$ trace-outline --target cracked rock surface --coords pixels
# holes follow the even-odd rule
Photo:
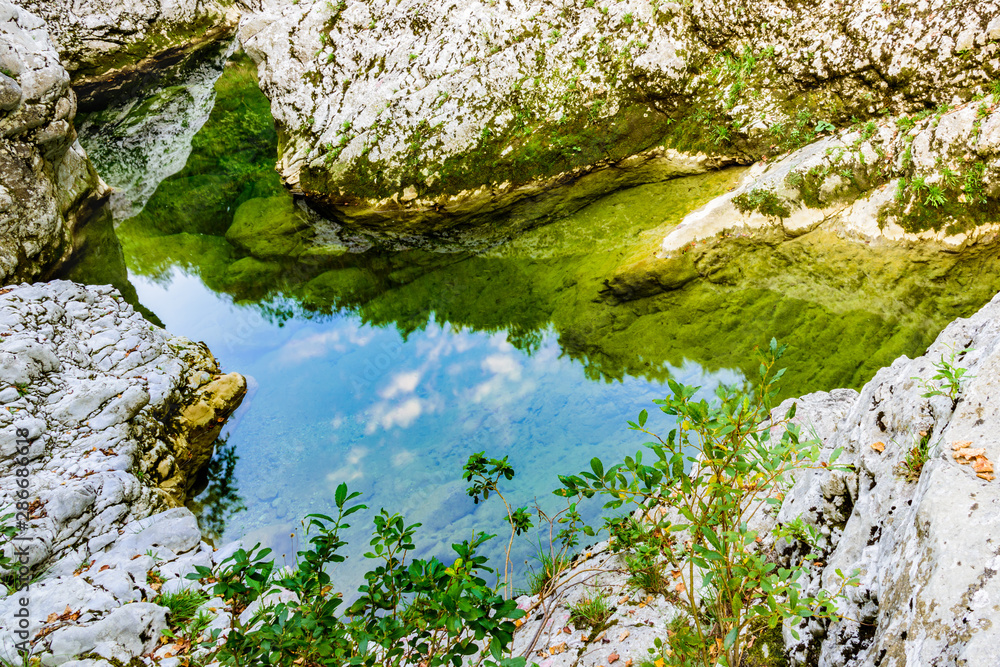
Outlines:
[[[26,537],[27,563],[40,580],[31,586],[32,631],[46,641],[36,645],[62,658],[47,665],[92,652],[125,660],[149,650],[164,626],[164,609],[146,603],[155,591],[145,578],[150,570],[179,572],[210,561],[212,549],[203,543],[196,519],[182,504],[196,470],[206,462],[224,422],[242,401],[247,381],[237,373],[223,374],[204,345],[173,336],[147,322],[110,287],[86,287],[65,281],[0,288],[0,506],[28,501],[26,525],[19,536]],[[17,595],[0,598],[0,614],[13,619]],[[19,469],[26,471],[28,499],[17,498]],[[11,650],[11,636],[2,633],[0,652]],[[72,574],[88,563],[92,564],[86,577]]]
[[[78,86],[97,78],[114,79],[115,75],[148,59],[155,59],[173,51],[185,50],[234,26],[239,14],[233,0],[18,0],[18,4],[42,18],[47,24],[53,41],[63,62]]]
[[[841,404],[842,417],[832,422],[811,418],[827,449],[843,449],[842,463],[852,463],[853,472],[814,471],[800,479],[782,508],[782,519],[800,515],[827,534],[823,571],[811,584],[837,588],[837,571],[860,571],[861,586],[848,589],[842,620],[826,628],[808,628],[799,642],[786,635],[797,663],[834,667],[954,664],[984,667],[1000,663],[1000,543],[1000,484],[955,457],[956,445],[982,450],[990,462],[1000,461],[1000,418],[995,401],[1000,373],[1000,296],[970,318],[956,320],[944,330],[924,356],[911,360],[904,357],[878,372],[853,400]],[[954,400],[948,395],[923,396],[931,389],[949,391],[932,377],[943,360],[968,370],[967,379]],[[926,437],[931,456],[914,481],[900,472],[907,453]]]
[[[0,0],[0,90],[0,263],[0,283],[43,278],[50,274],[72,254],[79,231],[96,217],[108,215],[105,205],[108,189],[100,179],[78,141],[73,123],[76,112],[76,97],[42,20],[37,16],[4,0]]]
[[[686,3],[613,2],[571,3],[552,0],[514,0],[428,3],[406,0],[397,3],[255,0],[244,15],[239,34],[244,47],[259,64],[262,90],[269,96],[282,139],[278,167],[285,181],[329,214],[369,227],[408,224],[424,229],[472,223],[483,210],[506,211],[515,201],[539,194],[530,184],[566,182],[639,156],[645,167],[628,174],[632,182],[695,171],[735,160],[750,162],[762,155],[807,143],[823,130],[820,121],[847,125],[852,117],[868,119],[887,109],[895,114],[972,99],[1000,73],[998,3],[967,0],[947,3],[863,0],[846,9],[837,0],[768,0],[751,4],[709,0]],[[605,190],[623,185],[620,180],[595,185]]]

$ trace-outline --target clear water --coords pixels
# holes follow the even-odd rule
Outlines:
[[[776,337],[789,344],[785,396],[860,384],[901,354],[919,354],[949,320],[972,312],[1000,288],[996,255],[973,252],[958,259],[925,259],[920,270],[890,252],[808,237],[779,247],[749,246],[720,264],[717,272],[678,291],[617,305],[602,297],[603,281],[620,266],[649,253],[668,227],[739,180],[737,170],[650,184],[614,193],[563,219],[530,231],[483,253],[434,248],[400,250],[308,219],[284,191],[273,169],[277,141],[268,106],[245,59],[236,58],[216,84],[216,107],[191,143],[184,167],[168,176],[160,164],[147,166],[149,178],[164,178],[139,214],[99,231],[69,278],[113,283],[171,332],[206,342],[224,367],[247,375],[252,389],[225,433],[204,490],[192,503],[206,532],[220,540],[243,537],[292,555],[301,543],[299,520],[309,512],[330,512],[336,484],[347,482],[373,510],[383,507],[421,524],[419,554],[448,557],[450,544],[477,531],[504,532],[501,503],[474,504],[465,492],[460,470],[471,452],[509,457],[518,475],[507,487],[512,503],[553,509],[558,475],[578,472],[595,456],[611,462],[642,445],[624,423],[664,394],[667,377],[702,386],[707,395],[721,382],[733,383],[755,367],[754,347]],[[354,520],[349,559],[338,576],[345,591],[360,583],[368,518]],[[82,137],[102,160],[113,160],[116,131],[142,124],[127,111],[105,115],[121,125]],[[513,559],[520,572],[535,547],[529,539],[517,542]],[[670,424],[662,414],[651,425],[666,432]],[[596,519],[599,507],[590,504],[584,513]],[[503,546],[495,539],[490,553],[497,558]]]
[[[447,557],[451,544],[481,529],[496,533],[504,528],[502,505],[496,501],[475,505],[466,494],[460,471],[470,454],[481,450],[494,457],[508,456],[518,475],[506,487],[513,503],[532,505],[536,500],[548,511],[561,505],[551,494],[561,473],[576,472],[595,456],[608,460],[632,453],[643,442],[625,429],[625,422],[664,390],[658,384],[634,377],[610,384],[588,380],[581,364],[562,354],[555,332],[544,329],[531,352],[512,346],[504,332],[490,333],[433,321],[405,337],[395,328],[366,324],[356,315],[344,312],[319,321],[291,318],[279,326],[251,306],[237,304],[205,287],[199,278],[178,271],[162,284],[134,276],[139,299],[162,319],[169,330],[203,339],[227,367],[247,375],[252,391],[228,431],[227,441],[239,456],[233,476],[246,509],[227,518],[223,537],[241,537],[271,545],[279,554],[295,552],[299,519],[310,512],[331,512],[335,487],[342,482],[363,493],[369,506],[402,513],[408,521],[422,523],[418,543],[421,553]],[[740,373],[730,371],[704,372],[696,363],[668,371],[675,377],[711,389],[719,382],[735,382]],[[342,567],[341,576],[357,581],[363,563],[355,559]],[[532,554],[532,543],[522,539],[515,550],[515,562],[521,564]],[[366,545],[362,519],[349,537],[357,550]],[[494,540],[492,555],[499,556],[500,540]],[[587,509],[593,519],[596,505]]]

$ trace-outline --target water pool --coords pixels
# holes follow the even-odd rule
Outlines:
[[[200,495],[191,502],[207,534],[218,540],[260,540],[282,554],[292,554],[301,543],[299,520],[310,512],[330,512],[335,485],[346,481],[373,510],[383,507],[421,524],[418,553],[448,558],[450,544],[481,530],[503,533],[502,505],[495,502],[475,505],[465,493],[460,470],[470,453],[509,457],[518,475],[507,487],[513,503],[554,508],[558,474],[576,473],[595,455],[609,461],[633,452],[641,443],[625,423],[664,394],[667,377],[702,386],[706,396],[720,383],[738,382],[756,364],[752,349],[774,336],[789,344],[785,396],[860,384],[900,354],[919,354],[950,319],[973,311],[998,289],[994,255],[973,255],[946,268],[905,275],[873,271],[868,250],[806,239],[779,249],[753,245],[712,276],[673,292],[620,305],[601,297],[603,281],[618,265],[654,246],[665,229],[738,181],[739,169],[650,184],[610,194],[567,217],[482,251],[426,247],[403,249],[330,229],[323,243],[314,238],[315,225],[283,189],[273,169],[276,139],[267,101],[257,90],[249,62],[239,56],[229,61],[215,85],[211,115],[205,116],[203,91],[188,95],[201,106],[172,149],[161,145],[150,160],[115,164],[115,142],[128,143],[154,109],[172,108],[153,99],[158,94],[181,97],[176,81],[149,90],[150,100],[84,118],[83,138],[103,174],[121,174],[117,227],[69,272],[72,279],[113,283],[173,333],[206,342],[224,367],[247,375],[251,392],[226,430]],[[360,583],[368,523],[360,518],[349,536],[351,557],[337,577],[347,591]],[[512,559],[521,576],[538,535],[518,542]],[[653,417],[652,428],[668,430],[669,422]],[[584,513],[596,520],[599,508],[591,503]],[[503,547],[496,539],[489,553],[496,559]],[[207,85],[201,68],[195,86]]]

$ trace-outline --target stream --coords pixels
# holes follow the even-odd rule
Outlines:
[[[511,502],[554,511],[559,475],[586,469],[592,456],[614,463],[643,444],[625,423],[665,394],[667,378],[699,386],[708,398],[720,383],[738,383],[757,366],[753,349],[774,337],[789,345],[783,397],[844,386],[857,388],[900,355],[919,355],[950,319],[972,313],[1000,288],[995,255],[977,254],[908,282],[864,269],[849,249],[829,254],[806,243],[780,250],[754,246],[714,278],[694,281],[680,290],[626,303],[613,303],[601,296],[603,281],[621,264],[654,248],[670,225],[739,182],[741,168],[632,187],[604,196],[570,215],[482,251],[425,245],[406,249],[317,220],[285,191],[274,170],[277,139],[267,99],[257,90],[252,62],[222,44],[211,56],[152,82],[142,96],[79,119],[82,143],[115,192],[115,229],[93,229],[83,255],[66,275],[73,280],[115,284],[133,304],[172,333],[207,343],[224,370],[245,374],[251,390],[219,440],[217,453],[191,504],[206,534],[217,543],[243,537],[290,557],[302,544],[300,520],[310,512],[331,513],[334,490],[342,481],[359,492],[370,509],[351,523],[347,561],[336,574],[344,591],[361,583],[372,512],[383,507],[420,524],[416,555],[452,560],[449,545],[482,530],[503,535],[505,524],[501,502],[472,503],[460,475],[471,453],[509,457],[517,476],[503,487]],[[520,582],[546,532],[516,541],[512,559]],[[671,426],[666,416],[652,410],[649,427],[665,433]],[[507,540],[496,539],[487,549],[496,566]],[[602,510],[592,501],[582,509],[595,522]]]

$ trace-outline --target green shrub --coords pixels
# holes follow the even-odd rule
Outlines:
[[[776,382],[784,372],[774,368],[784,349],[773,340],[762,356],[757,383],[742,387],[720,387],[713,402],[693,399],[698,389],[667,380],[672,394],[656,402],[664,413],[676,418],[676,425],[664,439],[644,428],[648,415],[644,410],[630,427],[655,438],[644,445],[652,455],[645,460],[641,451],[608,468],[598,457],[591,460],[591,470],[559,478],[564,486],[555,493],[564,497],[592,497],[598,494],[612,498],[604,506],[610,510],[632,505],[655,517],[652,529],[676,536],[664,553],[671,570],[681,570],[678,601],[686,616],[678,623],[691,628],[696,641],[679,641],[670,650],[687,664],[740,666],[758,627],[774,628],[783,622],[793,628],[806,617],[830,618],[836,615],[835,601],[845,586],[856,582],[841,575],[840,589],[806,596],[799,582],[810,566],[808,559],[788,567],[779,567],[757,548],[758,533],[748,525],[748,518],[780,506],[780,494],[791,482],[792,472],[819,465],[819,441],[802,441],[794,423],[795,405],[775,424],[769,416],[778,392]],[[838,451],[822,466],[833,467]]]
[[[359,496],[341,483],[335,494],[337,517],[315,514],[307,516],[308,548],[300,552],[295,569],[276,573],[269,549],[238,550],[214,571],[202,566],[188,578],[214,582],[212,594],[228,601],[233,628],[221,642],[218,629],[197,645],[222,665],[250,666],[267,665],[378,665],[421,664],[430,667],[461,664],[466,656],[483,654],[478,663],[487,667],[523,667],[525,660],[505,655],[515,628],[514,621],[524,613],[485,582],[483,575],[492,572],[478,549],[493,536],[480,533],[454,547],[456,558],[449,567],[436,559],[408,559],[418,524],[407,525],[402,516],[381,510],[374,520],[374,534],[366,557],[374,562],[359,590],[360,598],[343,610],[343,596],[333,590],[328,568],[345,560],[340,532],[349,527],[345,519],[366,506],[350,502]],[[291,592],[294,599],[263,607],[246,624],[238,617],[250,604],[280,590]],[[489,494],[501,477],[514,474],[504,461],[491,461],[476,470],[499,469],[499,475],[473,485],[470,491]]]

